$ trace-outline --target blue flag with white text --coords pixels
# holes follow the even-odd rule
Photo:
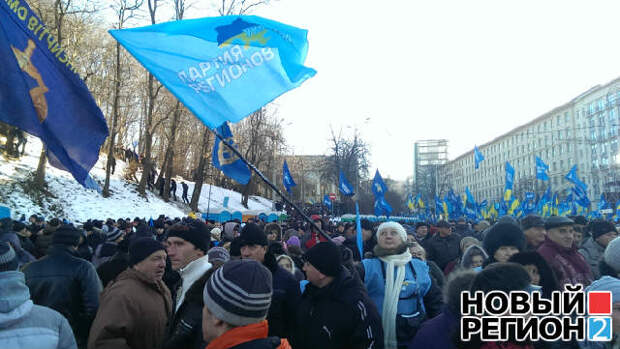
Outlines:
[[[286,160],[285,160],[283,164],[283,184],[286,190],[290,195],[291,191],[291,188],[295,186],[296,186],[296,184],[293,179],[290,173]]]
[[[474,155],[475,165],[475,169],[478,169],[479,167],[480,162],[481,162],[485,159],[483,155],[475,145],[474,150]]]
[[[40,138],[46,147],[50,165],[70,172],[79,183],[85,186],[93,187],[92,180],[88,180],[88,173],[98,159],[100,147],[108,135],[108,128],[102,113],[83,81],[79,77],[77,69],[69,57],[73,56],[62,48],[40,19],[25,1],[0,1],[0,121],[7,123]]]
[[[325,195],[324,196],[323,203],[327,208],[331,210],[332,208],[332,203],[330,198],[328,194],[327,194]]]
[[[339,178],[339,191],[345,196],[353,196],[355,193],[353,187],[350,185],[342,171],[340,171]]]
[[[222,171],[225,175],[241,184],[246,185],[249,181],[251,176],[251,172],[247,165],[227,147],[221,144],[220,138],[216,136],[213,148],[212,159],[213,166]],[[236,148],[238,147],[234,141],[232,133],[227,123],[225,123],[216,129],[216,131],[224,140],[228,144]]]
[[[226,121],[237,122],[289,90],[298,87],[306,80],[315,75],[316,71],[303,65],[308,51],[307,31],[256,16],[221,16],[168,22],[144,27],[118,30],[110,30],[110,34],[117,40],[203,123],[213,129]]]
[[[535,158],[536,162],[536,178],[540,180],[549,180],[549,178],[547,172],[549,168],[549,167],[540,157],[536,156]]]

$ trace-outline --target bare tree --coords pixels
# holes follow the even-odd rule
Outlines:
[[[205,174],[205,169],[207,164],[208,154],[209,145],[211,140],[211,132],[206,126],[203,135],[200,153],[201,155],[199,162],[198,168],[196,169],[195,178],[194,177],[195,184],[191,199],[190,206],[192,210],[197,211],[198,209],[198,204],[204,180]]]

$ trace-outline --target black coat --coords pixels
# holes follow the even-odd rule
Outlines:
[[[68,321],[72,328],[79,346],[86,343],[90,327],[95,317],[99,304],[99,294],[102,290],[102,286],[94,266],[89,262],[76,256],[76,251],[67,246],[61,245],[52,245],[47,256],[27,265],[23,269],[32,300],[35,304],[49,307],[61,313]]]
[[[424,244],[427,254],[427,259],[434,261],[438,265],[441,270],[444,270],[447,264],[459,257],[460,249],[460,244],[461,236],[455,233],[445,237],[441,237],[438,233],[431,238]]]
[[[307,285],[299,306],[297,317],[297,329],[293,338],[292,347],[296,349],[312,349],[316,348],[329,349],[359,349],[374,348],[379,349],[384,347],[382,326],[381,319],[376,307],[368,296],[363,284],[353,278],[347,269],[343,268],[339,276],[324,288],[317,288],[311,284]]]
[[[119,252],[109,260],[101,264],[96,270],[104,288],[119,275],[129,267],[129,257],[128,253],[124,252]]]
[[[267,319],[269,326],[269,336],[276,336],[282,338],[290,338],[295,330],[295,316],[301,295],[299,284],[291,273],[285,270],[277,264],[275,258],[271,253],[266,253],[265,258],[264,265],[272,272],[272,280],[273,292],[271,304],[268,312]]]

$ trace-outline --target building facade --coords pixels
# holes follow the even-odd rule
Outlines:
[[[445,175],[442,175],[441,171],[448,161],[447,148],[448,150],[448,141],[444,139],[438,140],[422,140],[416,141],[414,145],[413,172],[413,190],[417,193],[421,193],[423,197],[433,198],[436,193],[440,193],[445,186],[449,184]]]
[[[620,196],[620,158],[618,144],[619,132],[620,78],[603,85],[597,85],[563,105],[559,106],[535,119],[496,138],[487,143],[477,146],[486,159],[479,164],[479,169],[475,169],[473,149],[448,162],[442,169],[442,173],[450,180],[450,186],[462,194],[468,186],[478,202],[485,199],[498,201],[503,197],[505,182],[505,163],[509,161],[515,170],[514,193],[522,199],[524,191],[534,191],[540,195],[550,184],[553,191],[559,193],[561,198],[565,197],[573,185],[564,178],[573,165],[578,165],[578,177],[588,185],[588,196],[593,203],[598,201],[601,194],[605,195],[607,201],[614,204]],[[549,167],[549,181],[536,180],[535,156],[540,157]]]

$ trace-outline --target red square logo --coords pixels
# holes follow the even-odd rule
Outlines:
[[[612,312],[612,299],[610,291],[592,291],[588,293],[588,311],[589,315],[610,315]]]

